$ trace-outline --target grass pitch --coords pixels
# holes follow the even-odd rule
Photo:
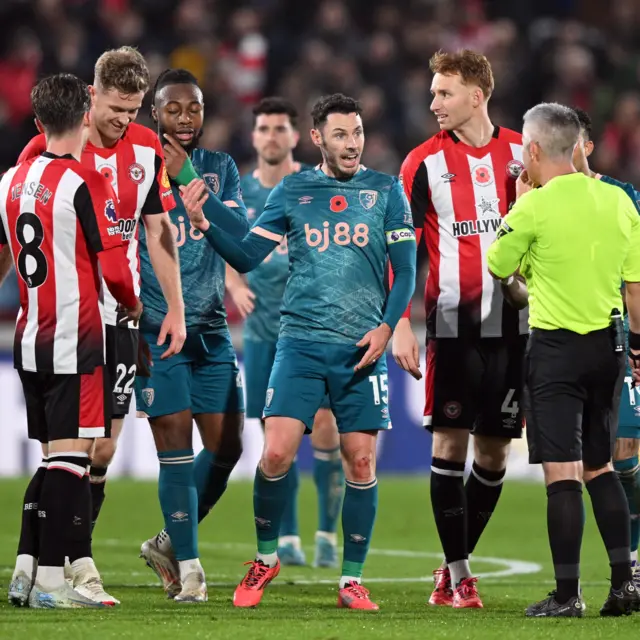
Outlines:
[[[444,638],[563,638],[576,633],[586,638],[619,638],[637,631],[637,618],[600,619],[597,613],[608,592],[608,561],[592,517],[588,518],[582,556],[584,593],[588,609],[586,620],[526,620],[523,613],[526,606],[553,588],[552,573],[545,523],[545,495],[542,485],[507,482],[498,508],[472,560],[472,569],[480,575],[479,587],[486,609],[459,611],[426,606],[431,587],[431,572],[439,563],[439,543],[432,519],[427,479],[420,477],[399,478],[381,477],[378,517],[363,582],[382,609],[375,614],[335,609],[338,571],[285,567],[266,592],[260,607],[254,610],[234,609],[231,603],[232,591],[245,572],[242,563],[252,558],[254,550],[251,483],[233,482],[217,507],[200,527],[200,551],[209,584],[209,603],[202,605],[180,605],[166,599],[154,574],[138,558],[140,543],[158,531],[162,524],[155,484],[131,481],[108,481],[106,502],[94,536],[94,554],[108,591],[123,601],[121,607],[105,611],[61,611],[17,610],[6,603],[6,591],[12,570],[19,526],[20,506],[26,480],[4,480],[0,482],[0,510],[4,517],[0,535],[0,639],[38,640],[97,640],[118,639],[185,640],[205,638],[278,640],[295,639],[302,640]],[[309,563],[312,559],[317,510],[312,479],[304,477],[300,500],[301,532]]]

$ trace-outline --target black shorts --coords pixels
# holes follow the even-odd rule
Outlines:
[[[625,369],[625,355],[613,352],[613,341],[609,328],[583,335],[564,330],[547,331],[535,329],[531,335],[525,357],[525,409],[530,463],[583,461],[590,468],[600,468],[611,460],[616,435],[619,409]]]
[[[457,428],[469,430],[474,434],[506,438],[522,438],[523,412],[521,404],[521,396],[523,384],[523,362],[527,336],[523,335],[511,339],[495,338],[464,339],[452,338],[428,339],[426,364],[424,425],[431,431],[438,428]]]
[[[110,420],[110,387],[107,383],[106,369],[102,364],[90,374],[62,374],[40,373],[17,370],[22,382],[26,405],[29,438],[45,443],[56,440],[67,439],[109,437],[111,429]]]
[[[123,418],[128,414],[133,394],[138,353],[139,330],[106,325],[106,362],[110,386],[112,390],[110,403],[113,418],[118,419]]]

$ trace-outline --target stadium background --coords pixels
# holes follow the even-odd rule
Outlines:
[[[250,145],[251,105],[263,95],[277,93],[290,98],[300,110],[302,135],[296,158],[313,163],[318,157],[307,136],[310,103],[322,94],[341,91],[359,98],[363,103],[367,138],[364,163],[376,169],[396,174],[406,152],[437,131],[430,109],[428,59],[435,50],[466,47],[485,52],[493,66],[497,86],[489,107],[494,123],[518,129],[525,109],[544,99],[586,108],[593,116],[596,145],[593,167],[622,179],[640,182],[640,4],[635,0],[609,0],[604,14],[601,0],[328,0],[2,0],[0,18],[6,35],[0,43],[0,169],[9,168],[34,132],[28,93],[39,75],[65,70],[91,81],[94,61],[103,50],[125,44],[136,45],[147,58],[154,79],[166,66],[187,67],[200,79],[205,94],[206,118],[202,146],[229,151],[243,171],[251,168],[253,157]],[[0,453],[0,475],[22,475],[34,468],[39,448],[27,442],[21,389],[9,361],[17,294],[13,273],[0,292],[0,431],[4,441]],[[380,471],[426,472],[430,461],[430,439],[420,427],[424,387],[399,372],[390,358],[390,396],[394,430],[382,437]],[[157,463],[147,422],[138,420],[123,436],[113,473],[154,477]],[[235,475],[251,475],[262,440],[256,423],[247,425],[246,454]],[[514,451],[510,474],[538,477],[537,470],[528,468],[522,444]],[[242,343],[237,312],[229,305],[233,336],[241,361]],[[417,335],[423,340],[422,303],[414,304]],[[148,125],[148,102],[138,120]],[[302,468],[309,466],[308,448],[301,455]],[[420,283],[415,297],[423,295]]]

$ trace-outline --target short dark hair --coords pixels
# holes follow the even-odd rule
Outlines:
[[[60,136],[77,128],[81,123],[85,114],[91,109],[91,99],[87,84],[73,74],[63,73],[44,78],[38,82],[31,92],[31,102],[35,116],[49,135]]]
[[[592,140],[592,120],[587,112],[579,108],[573,108],[579,121],[581,130],[584,130],[586,139],[588,141]]]
[[[158,92],[166,86],[177,84],[192,84],[199,88],[198,80],[192,73],[185,69],[181,68],[168,68],[160,73],[156,81],[153,90],[152,101],[155,105],[155,99]]]
[[[298,112],[294,105],[288,100],[284,98],[276,96],[270,96],[264,98],[253,107],[252,111],[254,118],[254,125],[259,115],[271,115],[275,114],[279,115],[283,114],[288,116],[291,124],[294,128],[297,126]]]
[[[314,128],[319,129],[326,121],[328,116],[333,113],[347,114],[354,113],[358,115],[362,115],[362,109],[360,103],[355,99],[340,93],[336,93],[328,96],[321,97],[315,104],[311,112]]]
[[[113,89],[124,95],[130,95],[140,92],[146,93],[149,87],[149,71],[144,58],[137,49],[129,46],[123,46],[119,48],[107,51],[100,56],[95,64],[94,75],[94,83],[105,91]]]

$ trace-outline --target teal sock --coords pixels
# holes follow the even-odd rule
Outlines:
[[[318,531],[335,533],[337,529],[337,524],[344,493],[344,475],[339,447],[333,450],[313,449],[313,475],[318,497]]]
[[[372,481],[365,483],[352,482],[347,480],[342,511],[342,523],[344,543],[344,548],[342,568],[342,575],[358,578],[362,576],[363,567],[369,548],[377,510],[378,496],[377,478]]]
[[[640,537],[640,469],[638,457],[636,456],[623,460],[618,460],[614,461],[614,468],[620,479],[626,496],[629,507],[631,519],[631,540],[630,551],[637,551]]]
[[[264,475],[259,465],[257,466],[254,482],[254,514],[259,553],[266,555],[276,553],[281,521],[289,495],[289,487],[288,474],[276,477],[268,477]]]
[[[158,492],[166,529],[171,539],[171,543],[177,560],[188,560],[198,558],[197,539],[197,509],[198,501],[194,475],[194,458],[192,449],[157,453],[160,464]]]
[[[203,449],[195,459],[194,472],[196,485],[198,493],[198,523],[203,520],[217,503],[226,490],[230,474],[235,466],[235,462],[228,462],[218,457],[216,453]]]
[[[299,536],[298,521],[298,497],[300,480],[299,469],[296,461],[294,460],[287,475],[288,483],[288,494],[280,526],[279,533],[280,537],[289,536]]]

